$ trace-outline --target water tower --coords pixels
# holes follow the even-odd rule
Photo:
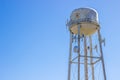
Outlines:
[[[100,27],[98,19],[98,12],[97,14],[96,10],[89,8],[77,8],[79,9],[75,9],[71,14],[69,22],[67,24],[70,34],[70,42],[69,57],[68,74],[68,80],[106,80],[106,75],[104,63],[103,53],[102,49],[103,43],[105,46],[105,39],[102,39],[101,36],[100,31]]]

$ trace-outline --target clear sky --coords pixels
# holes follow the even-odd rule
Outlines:
[[[108,80],[119,80],[120,74],[120,41],[120,1],[118,0],[46,0],[0,0],[0,80],[67,80],[68,61],[69,41],[69,32],[66,28],[65,24],[71,13],[74,9],[82,7],[89,7],[94,8],[98,11],[101,28],[102,36],[106,38],[106,47],[104,47],[104,53],[107,76]]]

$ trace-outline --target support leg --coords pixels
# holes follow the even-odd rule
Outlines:
[[[90,58],[91,67],[92,73],[92,80],[96,80],[94,78],[94,69],[93,58]],[[89,36],[90,44],[90,56],[93,56],[92,47],[92,40],[91,36]]]
[[[86,36],[84,36],[84,56],[85,54],[84,63],[85,76],[85,80],[88,80],[88,65],[87,52],[87,47],[86,40]]]
[[[103,53],[102,48],[101,39],[100,30],[98,30],[98,36],[100,49],[101,57],[103,70],[104,80],[107,80],[106,77],[105,67],[104,62]]]
[[[78,80],[80,80],[80,25],[78,25]]]
[[[69,52],[69,56],[68,69],[68,80],[71,80],[71,66],[72,62],[71,64],[72,51],[72,33],[70,31],[70,45]]]

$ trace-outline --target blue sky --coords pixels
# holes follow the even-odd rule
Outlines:
[[[120,20],[119,22],[120,16],[120,8],[119,10],[120,5],[120,1],[118,0],[47,0],[49,1],[41,0],[0,0],[0,80],[67,80],[68,55],[69,43],[69,32],[66,28],[65,24],[71,13],[74,9],[82,7],[90,7],[95,9],[98,11],[100,24],[101,26],[101,30],[102,36],[106,38],[106,47],[104,47],[104,52],[105,62],[108,80],[117,80],[119,79],[120,65],[119,59],[120,55],[119,53],[120,51],[120,39],[119,35],[120,27]]]

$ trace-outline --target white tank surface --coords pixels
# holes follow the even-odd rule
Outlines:
[[[97,11],[91,8],[77,8],[79,9],[75,9],[72,13],[70,17],[70,21],[66,24],[68,25],[70,31],[74,34],[78,34],[78,26],[80,26],[80,33],[82,36],[82,34],[86,35],[90,35],[96,32],[99,28],[98,17],[98,13],[96,12]]]

